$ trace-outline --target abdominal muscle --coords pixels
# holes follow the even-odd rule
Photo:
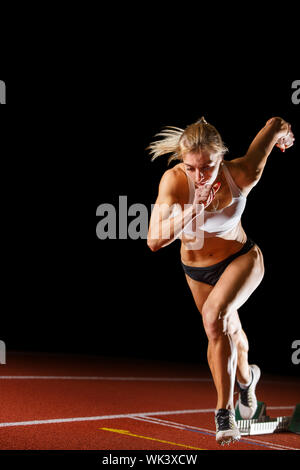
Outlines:
[[[199,267],[206,267],[217,263],[238,252],[247,240],[246,234],[240,222],[236,228],[221,237],[204,238],[202,248],[198,250],[193,250],[185,248],[184,238],[182,238],[181,245],[181,260],[185,265]]]

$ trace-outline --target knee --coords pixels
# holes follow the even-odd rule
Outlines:
[[[202,315],[203,325],[207,336],[209,340],[217,340],[224,332],[223,324],[223,320],[220,307],[218,305],[205,302],[202,308]]]

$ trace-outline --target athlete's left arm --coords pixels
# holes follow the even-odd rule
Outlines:
[[[255,137],[247,151],[246,155],[231,161],[239,174],[240,186],[247,187],[254,185],[259,181],[267,161],[268,157],[276,144],[283,151],[292,146],[295,139],[291,130],[291,125],[283,119],[279,117],[272,117]]]

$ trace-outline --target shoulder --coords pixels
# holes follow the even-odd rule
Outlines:
[[[166,192],[173,195],[179,200],[185,200],[188,196],[188,184],[186,175],[181,165],[182,164],[178,164],[164,172],[161,178],[159,186],[159,192],[164,193]]]
[[[182,187],[183,183],[186,182],[186,176],[180,164],[177,165],[165,171],[162,176],[160,181],[160,185],[169,186],[171,189],[171,187],[176,188],[178,189]]]
[[[257,183],[257,181],[252,173],[248,167],[245,157],[238,157],[240,158],[233,159],[229,161],[224,161],[233,179],[236,184],[240,189],[245,196],[247,196],[251,190]]]

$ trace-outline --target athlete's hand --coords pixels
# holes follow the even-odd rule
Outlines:
[[[217,192],[220,188],[221,184],[222,183],[218,182],[213,185],[207,184],[196,187],[195,192],[193,204],[194,208],[197,204],[203,204],[205,209],[213,200],[214,199]]]
[[[287,122],[288,128],[286,134],[278,139],[276,146],[283,152],[287,149],[293,146],[295,139],[294,135],[291,129],[291,125],[288,123]]]
[[[291,124],[279,117],[276,117],[269,119],[266,124],[266,126],[271,124],[275,125],[278,129],[276,133],[278,137],[277,143],[275,145],[283,152],[288,148],[289,148],[294,145],[295,138],[293,133],[291,129]]]

